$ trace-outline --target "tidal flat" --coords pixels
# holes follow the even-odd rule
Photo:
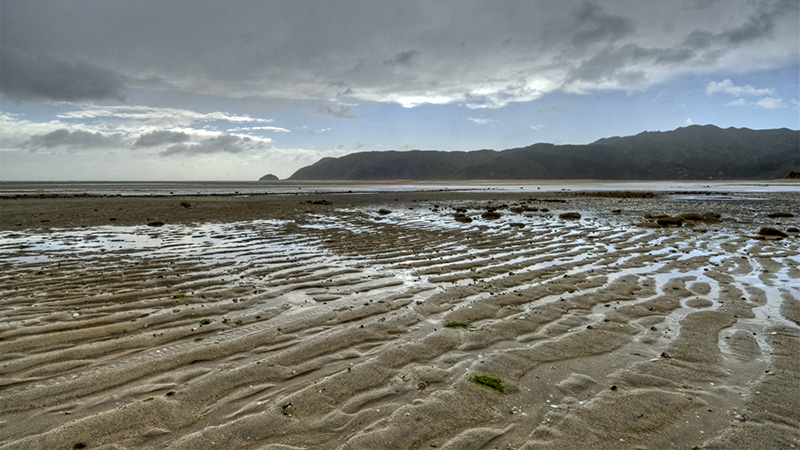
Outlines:
[[[290,449],[310,448],[581,449],[585,448],[684,449],[793,448],[800,445],[800,246],[796,230],[800,209],[797,192],[610,191],[506,192],[425,191],[259,195],[124,197],[98,195],[8,196],[0,204],[0,448],[50,449],[217,448]],[[786,234],[758,233],[766,226]]]

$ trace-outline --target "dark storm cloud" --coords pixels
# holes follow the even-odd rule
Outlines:
[[[0,91],[9,97],[17,100],[40,99],[56,101],[77,101],[114,99],[123,101],[126,91],[124,77],[115,72],[81,60],[64,60],[44,55],[27,53],[16,48],[2,48],[0,52]]]
[[[79,148],[100,147],[115,147],[119,145],[121,141],[121,137],[119,134],[105,135],[98,132],[89,132],[81,130],[72,131],[65,129],[59,129],[48,133],[31,136],[25,144],[25,147],[32,149],[42,148],[67,147]]]
[[[146,134],[140,136],[138,140],[134,143],[134,147],[151,147],[170,144],[176,144],[188,141],[190,138],[189,134],[183,132],[161,131],[153,131],[153,132]]]
[[[410,107],[423,104],[461,103],[471,107],[501,107],[509,102],[534,100],[545,93],[570,89],[575,80],[581,81],[580,89],[628,89],[623,80],[638,79],[644,86],[689,72],[704,73],[741,67],[737,61],[760,60],[757,70],[797,63],[797,0],[678,0],[667,2],[643,2],[639,0],[501,2],[493,5],[482,0],[378,2],[367,0],[316,1],[306,0],[243,0],[232,3],[214,1],[86,0],[81,2],[4,0],[0,24],[0,43],[3,47],[3,91],[18,99],[43,98],[61,100],[122,98],[126,87],[203,94],[221,97],[252,97],[306,100],[328,105],[345,95],[349,102],[393,102]],[[341,118],[355,118],[350,109],[325,106],[315,112]]]
[[[264,147],[263,143],[256,141],[253,138],[234,135],[223,135],[217,137],[205,139],[197,143],[185,144],[186,143],[172,145],[159,154],[163,156],[186,155],[196,155],[222,153],[238,154]]]

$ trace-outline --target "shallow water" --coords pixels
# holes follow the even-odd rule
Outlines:
[[[800,183],[788,181],[588,181],[540,180],[499,180],[494,181],[390,182],[294,182],[290,181],[274,182],[57,182],[0,182],[0,195],[28,195],[53,194],[76,195],[80,194],[134,196],[195,195],[283,195],[299,193],[361,193],[427,191],[502,191],[525,192],[586,191],[653,191],[657,192],[674,191],[682,192],[689,191],[749,193],[788,192],[800,192]],[[708,196],[693,194],[684,194],[681,198],[734,199],[747,198],[729,194]]]

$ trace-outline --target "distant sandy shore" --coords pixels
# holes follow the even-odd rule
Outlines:
[[[0,449],[150,448],[201,449],[389,448],[502,449],[718,449],[797,448],[800,444],[800,243],[797,232],[800,203],[795,193],[710,194],[696,193],[623,192],[402,192],[386,194],[124,197],[85,196],[0,198]],[[756,235],[763,226],[787,233],[780,239]],[[665,226],[682,214],[681,226]]]

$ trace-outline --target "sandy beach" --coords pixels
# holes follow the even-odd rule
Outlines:
[[[800,242],[796,230],[800,209],[797,193],[547,192],[411,192],[356,194],[125,197],[12,195],[0,199],[0,444],[3,449],[306,449],[787,449],[800,447]],[[759,233],[763,226],[786,233],[784,237]]]

